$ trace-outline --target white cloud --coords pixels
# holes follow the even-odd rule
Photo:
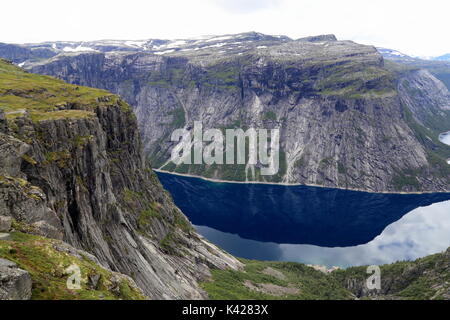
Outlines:
[[[439,55],[450,52],[450,43],[446,37],[448,15],[450,4],[447,0],[395,0],[364,1],[360,0],[261,0],[189,0],[142,1],[134,0],[80,0],[69,5],[64,1],[46,0],[37,1],[27,0],[17,0],[2,2],[2,12],[0,42],[20,43],[53,40],[143,39],[152,38],[178,38],[193,37],[208,34],[224,34],[254,31],[270,34],[283,34],[295,38],[316,34],[333,33],[339,38],[396,49],[407,54],[420,55]]]
[[[212,2],[215,2],[218,6],[223,8],[228,11],[235,14],[245,14],[258,11],[271,9],[279,6],[285,1],[281,0],[212,0]]]

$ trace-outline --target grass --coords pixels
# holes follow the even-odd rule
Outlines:
[[[421,300],[436,299],[442,299],[441,294],[449,293],[450,273],[448,267],[448,256],[450,252],[447,249],[447,253],[441,253],[432,255],[412,261],[402,261],[387,265],[380,266],[381,274],[381,288],[383,292],[381,295],[395,297],[399,299]],[[352,267],[347,269],[334,271],[331,276],[340,283],[344,284],[350,279],[357,282],[363,282],[368,276],[366,272],[367,267]]]
[[[138,220],[138,228],[143,229],[149,225],[152,221],[152,219],[162,219],[162,215],[159,212],[159,204],[155,202],[154,201],[147,209],[143,210],[139,213]]]
[[[68,119],[66,118],[77,119],[95,116],[93,112],[96,107],[103,105],[117,105],[124,111],[131,111],[130,107],[119,99],[118,97],[104,90],[96,89],[80,86],[68,84],[62,81],[49,76],[28,73],[4,60],[0,59],[0,108],[4,110],[8,119],[10,120],[28,113],[33,121]]]
[[[414,190],[420,190],[421,185],[420,184],[416,177],[420,170],[415,170],[408,169],[404,170],[397,170],[397,171],[392,177],[391,183],[395,188],[397,190],[403,190],[406,188]]]
[[[275,112],[271,111],[269,111],[265,113],[263,117],[263,120],[268,120],[275,121],[277,120],[277,116]]]
[[[335,280],[323,273],[305,265],[295,263],[279,262],[267,262],[247,260],[242,260],[245,264],[245,270],[240,271],[226,270],[212,270],[212,281],[201,282],[201,287],[206,291],[211,299],[216,300],[234,300],[261,299],[265,300],[270,299],[286,299],[290,300],[303,299],[349,299],[351,296],[350,292],[345,289]],[[255,285],[268,284],[272,284],[284,288],[291,288],[297,289],[297,293],[291,293],[275,295],[270,293],[253,290],[243,283],[250,282]],[[282,273],[285,278],[279,278],[275,276],[269,275],[262,272],[269,267]]]
[[[173,116],[172,124],[171,122],[171,127],[176,128],[183,128],[185,125],[185,114],[184,109],[180,107],[170,112],[168,114]]]
[[[102,268],[86,257],[79,258],[64,252],[57,251],[53,245],[58,241],[19,232],[11,232],[12,241],[0,241],[0,257],[15,262],[20,268],[29,272],[33,282],[32,293],[32,299],[37,300],[73,300],[98,299],[113,300],[122,299],[126,300],[145,299],[136,289],[132,288],[126,279],[121,280],[118,288],[112,289],[112,284],[111,279],[113,275],[110,271]],[[81,268],[81,290],[69,290],[66,283],[69,275],[65,270],[74,263]],[[88,275],[99,275],[100,279],[96,287],[92,289],[88,284]]]
[[[71,161],[72,157],[72,156],[69,150],[65,150],[61,151],[51,152],[47,152],[44,154],[45,160],[44,165],[47,164],[55,163],[61,168],[62,168],[66,167],[69,162]]]
[[[238,87],[238,81],[240,69],[239,63],[232,61],[230,62],[222,63],[218,63],[214,65],[208,67],[206,71],[207,71],[202,80],[202,83],[207,86],[215,87],[227,90],[236,90]]]
[[[212,270],[212,279],[200,283],[201,287],[206,291],[212,300],[232,300],[267,299],[274,300],[279,299],[326,300],[353,299],[361,292],[357,289],[364,286],[368,277],[367,266],[354,267],[336,270],[330,273],[323,273],[305,265],[297,263],[256,261],[241,259],[245,266],[243,270]],[[379,298],[409,299],[413,300],[442,299],[448,296],[450,281],[450,273],[448,267],[448,260],[450,249],[445,253],[436,254],[412,261],[403,261],[381,266],[381,292],[372,292],[370,297],[366,296],[357,297],[362,299]],[[295,288],[297,292],[280,291],[275,293],[266,290],[255,290],[255,288],[262,288],[268,284],[280,288]],[[347,288],[348,283],[353,283],[356,292],[350,292]],[[273,269],[272,272],[267,272],[268,268]],[[252,283],[252,287],[248,287],[248,283]]]
[[[315,92],[319,95],[324,96],[334,96],[349,99],[378,98],[396,96],[394,73],[378,65],[367,65],[358,61],[324,61],[317,63],[313,63],[307,67],[315,72],[308,77],[315,82],[313,86]]]
[[[35,111],[31,112],[30,116],[32,121],[36,122],[44,120],[49,120],[70,119],[77,119],[93,117],[96,115],[94,113],[90,111],[80,110],[63,110],[61,111],[45,112]]]

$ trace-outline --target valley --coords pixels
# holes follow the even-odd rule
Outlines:
[[[314,185],[336,188],[361,190],[375,192],[449,192],[449,169],[446,162],[450,155],[450,148],[439,141],[439,134],[448,129],[450,114],[450,95],[445,85],[428,71],[417,66],[387,60],[373,47],[346,41],[338,41],[332,34],[295,40],[283,36],[279,37],[255,33],[244,33],[235,35],[213,36],[203,39],[169,40],[147,40],[138,44],[124,41],[113,44],[104,42],[78,43],[43,43],[23,46],[32,52],[51,52],[51,58],[35,57],[16,61],[31,72],[52,75],[71,83],[106,89],[119,95],[133,107],[143,139],[144,151],[153,167],[166,171],[203,177],[216,180]],[[280,169],[277,174],[270,176],[261,175],[262,164],[232,166],[212,164],[174,164],[169,161],[174,144],[169,138],[174,129],[192,128],[194,121],[201,121],[205,129],[259,128],[280,130]]]
[[[8,285],[0,285],[0,298],[57,299],[449,299],[448,224],[450,176],[448,135],[450,116],[450,93],[433,69],[384,58],[376,48],[326,35],[296,39],[253,32],[191,39],[126,41],[54,42],[17,45],[0,45],[0,56],[13,61],[0,60],[0,272],[7,275],[28,274],[27,288],[18,295]],[[280,171],[273,176],[262,175],[263,163],[231,165],[175,164],[169,158],[175,143],[169,139],[174,129],[193,129],[195,121],[201,121],[205,129],[240,129],[259,128],[280,130]],[[384,290],[368,292],[365,287],[366,264],[382,265]],[[67,269],[74,263],[80,266],[82,291],[66,289]]]

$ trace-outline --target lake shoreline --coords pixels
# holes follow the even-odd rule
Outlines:
[[[209,178],[201,176],[174,172],[153,168],[151,169],[155,172],[164,173],[183,177],[194,178],[216,183],[240,184],[255,185],[266,185],[281,186],[292,187],[297,186],[314,187],[326,189],[334,189],[352,191],[362,192],[366,193],[389,194],[413,194],[417,195],[424,194],[441,194],[450,193],[450,192],[446,191],[435,191],[413,192],[403,192],[383,191],[377,192],[369,191],[361,189],[353,188],[332,187],[328,187],[321,185],[310,184],[292,183],[279,183],[267,182],[253,181],[249,182],[241,181],[233,181],[217,179]]]

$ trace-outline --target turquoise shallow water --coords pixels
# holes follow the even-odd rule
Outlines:
[[[450,246],[450,194],[401,195],[397,194],[378,194],[316,187],[218,183],[195,178],[184,177],[163,173],[157,173],[164,187],[172,194],[175,202],[189,218],[203,236],[225,250],[237,256],[251,259],[288,261],[344,267],[358,265],[391,263],[400,260],[408,260],[443,251]]]

